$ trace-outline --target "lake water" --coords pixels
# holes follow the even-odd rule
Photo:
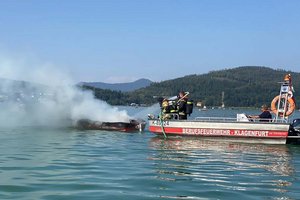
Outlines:
[[[233,143],[220,140],[215,141],[191,138],[176,138],[164,140],[146,131],[142,133],[127,133],[100,131],[82,131],[64,128],[18,127],[0,129],[0,199],[22,199],[27,200],[38,199],[53,200],[132,199],[286,199],[300,199],[300,146],[290,145],[272,145]],[[195,109],[194,116],[220,116],[233,117],[238,113],[245,112],[250,115],[260,111],[253,110],[209,110],[201,113]],[[154,108],[126,108],[129,113],[144,116]],[[298,110],[294,116],[300,118]]]

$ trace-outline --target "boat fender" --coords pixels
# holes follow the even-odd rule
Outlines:
[[[293,98],[288,98],[287,101],[287,109],[284,114],[285,116],[289,116],[290,115],[294,112],[295,108],[295,102]],[[280,100],[280,95],[277,96],[272,100],[271,105],[271,111],[276,114],[277,114],[278,111],[277,108],[278,101]]]

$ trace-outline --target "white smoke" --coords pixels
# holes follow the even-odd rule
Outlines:
[[[50,64],[42,65],[27,63],[23,61],[14,61],[0,58],[0,126],[15,126],[19,125],[40,126],[68,126],[80,119],[86,119],[109,122],[130,122],[130,117],[125,110],[121,110],[95,98],[91,91],[83,91],[74,85],[74,81],[62,70],[59,70]]]

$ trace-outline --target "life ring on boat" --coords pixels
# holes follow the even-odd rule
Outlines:
[[[288,98],[287,101],[287,110],[286,110],[284,115],[287,116],[291,115],[294,111],[296,106],[295,103],[294,99],[292,98]],[[277,104],[280,99],[280,95],[277,96],[272,100],[271,105],[271,111],[276,114],[277,114],[278,110],[277,109]]]

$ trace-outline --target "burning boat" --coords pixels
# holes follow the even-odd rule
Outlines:
[[[77,121],[75,127],[82,130],[102,130],[111,131],[130,132],[142,132],[145,128],[146,123],[144,120],[138,119],[133,119],[128,122],[105,122],[95,121],[87,119],[82,119]]]

